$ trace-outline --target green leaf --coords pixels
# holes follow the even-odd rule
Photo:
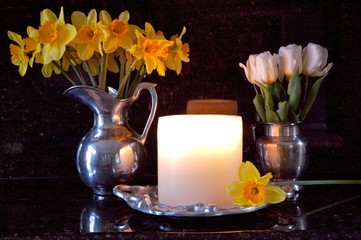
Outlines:
[[[289,105],[287,101],[282,101],[284,102],[279,102],[278,107],[277,114],[279,117],[282,123],[283,122],[287,122],[288,120]]]
[[[289,109],[289,111],[288,118],[289,122],[299,122],[300,120],[300,113],[296,114],[293,110]]]
[[[276,81],[276,82],[269,86],[271,92],[273,97],[276,102],[279,102],[281,98],[282,84],[278,81]]]
[[[264,86],[260,84],[259,86],[261,90],[262,94],[264,98],[264,103],[265,107],[267,107],[272,110],[274,110],[274,105],[272,96],[271,89]]]
[[[275,111],[271,110],[268,106],[265,107],[266,111],[266,121],[269,122],[280,122],[280,120],[278,116]]]
[[[316,98],[320,87],[324,80],[327,75],[327,74],[317,80],[315,82],[310,90],[307,94],[306,98],[305,103],[301,112],[300,119],[302,121],[304,120],[312,106]]]
[[[291,110],[296,111],[298,106],[301,94],[301,78],[299,74],[298,73],[297,69],[296,69],[293,75],[288,84],[287,94],[289,95],[289,106]]]
[[[256,110],[260,117],[263,122],[267,121],[266,120],[265,108],[264,103],[264,99],[261,94],[256,94],[255,98],[253,99],[253,103],[256,109]]]

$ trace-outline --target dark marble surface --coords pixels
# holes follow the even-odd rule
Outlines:
[[[48,179],[0,180],[0,239],[107,239],[111,238],[126,239],[237,239],[241,238],[250,239],[361,239],[361,185],[308,186],[298,194],[296,201],[286,201],[252,213],[220,217],[200,218],[174,218],[149,215],[130,209],[123,200],[114,196],[104,197],[97,197],[77,179],[69,178],[65,179]]]

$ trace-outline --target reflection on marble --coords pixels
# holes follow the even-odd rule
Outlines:
[[[300,192],[297,201],[286,201],[279,204],[271,205],[264,209],[245,214],[213,217],[171,217],[150,215],[129,208],[123,200],[115,196],[103,197],[93,196],[92,192],[78,179],[36,179],[30,180],[0,180],[0,238],[16,239],[24,237],[53,239],[85,239],[90,236],[100,239],[113,238],[135,239],[164,238],[174,238],[186,235],[190,239],[213,238],[225,239],[232,238],[255,238],[268,239],[273,238],[321,239],[331,235],[333,239],[356,239],[361,237],[361,209],[359,204],[361,199],[361,190],[359,185],[349,186],[308,186]]]
[[[119,231],[119,228],[115,228],[115,223],[121,222],[125,224],[133,214],[128,209],[123,207],[120,199],[114,196],[107,196],[93,195],[92,200],[87,203],[84,207],[81,213],[80,220],[80,232],[85,233],[113,232]],[[128,231],[124,228],[120,231]]]

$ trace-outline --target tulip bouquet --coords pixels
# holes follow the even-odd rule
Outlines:
[[[328,50],[320,45],[309,43],[303,50],[301,46],[294,44],[280,47],[278,54],[272,54],[268,51],[258,54],[250,55],[245,65],[240,63],[240,67],[244,69],[245,75],[249,82],[253,84],[256,94],[253,102],[260,117],[263,122],[300,122],[304,120],[313,104],[315,100],[321,85],[332,66],[332,62],[327,64],[328,54]]]
[[[90,85],[108,92],[107,72],[119,73],[119,85],[117,91],[117,98],[126,98],[132,95],[135,88],[146,76],[156,70],[159,76],[165,76],[166,68],[180,74],[182,67],[182,62],[189,62],[189,45],[182,42],[182,37],[186,31],[184,27],[180,35],[174,35],[168,40],[160,30],[156,32],[151,24],[146,21],[144,29],[129,23],[130,16],[128,11],[121,12],[118,18],[113,19],[105,9],[99,13],[99,22],[96,10],[91,10],[88,15],[78,11],[73,12],[71,16],[71,24],[65,22],[63,9],[62,7],[58,18],[49,8],[40,12],[40,28],[27,26],[27,38],[23,38],[18,34],[8,30],[8,37],[17,44],[10,44],[11,62],[18,67],[20,75],[25,76],[28,66],[33,67],[34,63],[42,65],[41,71],[44,77],[50,78],[53,73],[58,74],[62,73],[73,85]]]

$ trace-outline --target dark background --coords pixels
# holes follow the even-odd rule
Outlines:
[[[230,0],[226,1],[206,0],[163,1],[159,0],[91,1],[86,0],[50,1],[13,0],[0,2],[0,131],[0,178],[76,177],[75,157],[77,145],[81,138],[92,126],[93,116],[86,107],[63,96],[63,91],[70,86],[65,78],[57,75],[47,80],[43,78],[38,67],[29,69],[25,77],[21,77],[10,61],[8,29],[25,36],[27,26],[39,27],[39,12],[45,8],[49,8],[58,16],[62,5],[68,22],[72,11],[79,10],[87,14],[93,8],[99,12],[104,8],[115,18],[124,10],[130,10],[130,23],[142,26],[145,21],[151,22],[155,29],[161,29],[167,37],[181,32],[183,25],[188,29],[182,41],[190,43],[190,53],[191,63],[183,65],[183,73],[178,76],[169,71],[164,79],[153,74],[146,80],[158,83],[159,105],[157,116],[180,113],[184,113],[187,100],[203,98],[224,98],[237,100],[239,105],[239,114],[243,117],[245,128],[245,150],[252,150],[252,145],[246,131],[254,121],[255,111],[252,104],[254,93],[253,87],[243,79],[243,72],[238,66],[239,61],[245,63],[249,55],[265,51],[278,52],[278,47],[293,43],[305,46],[310,42],[317,43],[329,49],[329,59],[334,65],[323,86],[316,103],[309,117],[303,126],[312,146],[312,157],[305,177],[312,178],[326,177],[337,178],[359,178],[361,172],[360,153],[360,85],[361,52],[360,43],[361,4],[357,1],[286,1]],[[154,120],[146,145],[149,154],[148,165],[148,174],[156,174],[156,119]],[[252,152],[247,151],[244,157],[253,159]],[[145,116],[132,116],[141,120]]]

